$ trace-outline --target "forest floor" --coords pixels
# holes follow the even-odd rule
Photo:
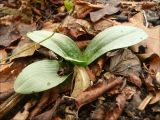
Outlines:
[[[75,0],[0,0],[0,120],[72,120],[76,119],[83,120],[160,120],[160,0]],[[71,78],[60,85],[51,89],[38,93],[24,95],[18,94],[13,90],[14,82],[21,71],[28,65],[36,61],[47,59],[53,60],[57,59],[57,55],[55,53],[48,49],[39,45],[32,46],[36,44],[26,36],[27,33],[36,30],[55,31],[66,35],[73,39],[80,49],[83,51],[90,42],[99,32],[116,25],[133,26],[137,27],[145,31],[148,35],[148,39],[128,48],[124,48],[110,51],[104,54],[91,64],[85,68],[90,79],[91,84],[86,90],[82,84],[88,84],[85,82],[80,80],[77,77]],[[57,71],[61,75],[65,74],[69,71],[73,71],[74,68],[67,63]],[[58,56],[59,60],[64,62],[61,57]],[[82,79],[83,75],[79,77]]]

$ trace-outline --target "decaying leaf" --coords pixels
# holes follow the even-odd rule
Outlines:
[[[13,42],[20,38],[21,36],[19,32],[19,31],[16,30],[16,26],[15,25],[5,26],[0,25],[0,45],[3,46],[8,46]]]
[[[61,31],[63,32],[66,28],[68,30],[67,33],[67,35],[72,36],[70,37],[76,38],[80,36],[85,34],[89,34],[94,35],[94,32],[91,25],[88,21],[81,19],[77,19],[71,16],[67,16],[64,20],[62,25],[61,28],[63,29],[65,29]],[[65,31],[64,33],[66,34]]]
[[[131,99],[131,97],[135,94],[136,90],[134,88],[127,86],[122,90],[122,91],[116,98],[116,103],[115,107],[111,108],[110,110],[106,112],[105,120],[117,120],[120,116],[121,115],[123,110],[125,106],[126,101],[129,99]]]
[[[0,45],[3,46],[8,46],[13,42],[19,39],[23,36],[25,36],[27,32],[35,30],[36,28],[35,24],[27,25],[29,24],[19,23],[14,23],[8,26],[0,25]]]
[[[99,97],[105,92],[108,90],[109,90],[114,87],[118,85],[122,84],[123,81],[121,79],[117,78],[115,79],[114,79],[110,82],[109,83],[106,81],[101,82],[103,83],[99,83],[97,84],[92,86],[85,91],[84,91],[80,93],[79,94],[75,99],[78,109],[79,108],[83,105],[84,105],[93,101],[98,97]]]
[[[127,49],[122,49],[120,54],[119,52],[119,54],[112,57],[111,58],[110,62],[110,66],[109,70],[113,73],[117,75],[129,76],[129,74],[133,73],[139,76],[139,74],[141,71],[141,64],[137,56],[130,51],[132,50]]]

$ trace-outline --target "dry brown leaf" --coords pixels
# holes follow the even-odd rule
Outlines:
[[[154,74],[157,73],[160,68],[160,57],[157,55],[153,55],[150,62],[149,63],[149,71],[153,72]]]
[[[34,24],[29,24],[31,25],[22,23],[16,22],[18,23],[12,23],[12,24],[8,26],[0,25],[0,45],[3,46],[8,46],[15,41],[19,39],[23,36],[27,34],[25,33],[32,31],[36,29],[36,25]]]
[[[49,31],[57,31],[60,26],[61,23],[53,23],[52,21],[48,21],[44,23],[43,24],[43,28],[42,29]]]
[[[11,60],[12,60],[16,58],[24,57],[28,56],[32,56],[37,49],[41,47],[40,46],[39,44],[34,45],[35,43],[34,42],[29,40],[28,38],[24,36],[24,37],[21,38],[21,40],[18,45],[12,52],[12,55],[15,56],[10,59]],[[21,52],[22,51],[24,52]]]
[[[116,98],[116,106],[111,109],[111,110],[106,113],[105,120],[117,120],[122,113],[123,110],[125,106],[126,100],[132,99],[130,98],[136,93],[136,89],[132,87],[126,86],[128,87],[125,87],[122,91]]]
[[[110,80],[109,84],[107,80],[106,80],[101,83],[96,84],[87,89],[87,90],[80,93],[79,94],[75,99],[76,104],[78,108],[79,108],[84,105],[93,101],[99,97],[105,92],[109,90],[118,85],[122,84],[124,82],[120,79],[122,78],[116,78],[114,79],[110,78],[113,80]]]
[[[94,30],[97,31],[103,31],[103,30],[112,26],[113,26],[113,22],[112,24],[109,20],[101,20],[97,22],[94,24]]]
[[[110,67],[109,70],[113,73],[117,75],[129,76],[129,74],[133,73],[137,75],[138,77],[139,75],[139,74],[141,71],[141,64],[137,56],[130,51],[132,50],[126,49],[122,49],[120,53],[119,51],[119,54],[115,55],[116,56],[111,57],[110,63]]]
[[[90,12],[90,17],[92,22],[96,22],[102,18],[106,15],[111,15],[118,12],[119,10],[119,8],[109,5],[108,6],[104,6],[106,7],[99,10],[92,12]]]
[[[18,30],[17,30],[15,25],[13,24],[9,26],[0,25],[0,45],[3,46],[8,46],[13,42],[20,38],[21,36]]]
[[[65,34],[74,38],[76,38],[82,35],[87,34],[94,35],[94,32],[91,25],[88,21],[81,19],[77,19],[71,16],[67,16],[64,20],[62,25],[61,28],[63,30],[59,30]]]

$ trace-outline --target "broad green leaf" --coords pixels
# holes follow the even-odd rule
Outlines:
[[[91,63],[96,59],[105,53],[111,50],[117,49],[120,48],[128,47],[136,44],[140,42],[148,37],[146,33],[142,30],[138,28],[130,26],[126,26],[118,25],[119,26],[114,26],[106,29],[95,36],[84,52],[84,55],[86,59],[87,63],[87,65]]]
[[[49,49],[53,51],[57,54],[64,58],[65,59],[72,62],[76,64],[80,64],[84,62],[82,59],[82,54],[80,50],[74,41],[68,37],[64,35],[59,33],[55,33],[43,30],[41,30],[37,31],[29,32],[27,35],[30,39]],[[44,39],[49,38],[46,40]],[[53,35],[53,36],[50,35],[54,34]],[[52,37],[49,37],[50,36]]]
[[[51,88],[55,87],[60,84],[64,81],[65,81],[68,76],[68,75],[60,77],[57,73],[58,69],[59,69],[59,65],[58,61],[54,60],[43,60],[31,64],[24,69],[23,70],[19,75],[16,80],[14,84],[14,88],[17,93],[28,94],[36,92],[40,92]]]
[[[67,10],[68,11],[74,10],[73,9],[73,5],[72,0],[65,0],[64,3],[65,7]]]

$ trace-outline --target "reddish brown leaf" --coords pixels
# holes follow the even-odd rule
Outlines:
[[[123,81],[122,80],[117,78],[118,79],[113,79],[112,81],[108,83],[107,81],[103,81],[102,83],[97,83],[99,84],[94,85],[85,91],[80,93],[79,94],[75,99],[76,103],[78,108],[85,104],[89,103],[95,100],[96,99],[98,99],[96,98],[102,95],[102,94],[108,90],[109,90],[114,87],[118,85],[122,84]]]

